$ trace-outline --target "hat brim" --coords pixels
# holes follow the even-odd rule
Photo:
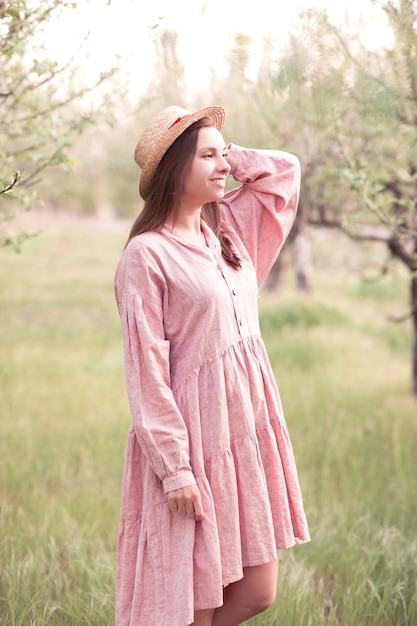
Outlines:
[[[153,148],[149,153],[143,165],[139,185],[139,193],[145,200],[149,193],[153,177],[161,160],[168,149],[181,134],[190,126],[197,121],[205,117],[211,118],[216,128],[221,132],[223,132],[225,117],[225,111],[222,106],[214,105],[201,109],[196,112],[187,114],[181,119],[173,124],[164,134],[163,139],[155,143]]]

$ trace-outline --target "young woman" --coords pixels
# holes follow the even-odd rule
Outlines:
[[[173,105],[162,111],[146,129],[136,147],[135,160],[142,169],[139,190],[146,204],[133,225],[115,276],[115,292],[122,323],[127,388],[132,418],[125,461],[117,557],[116,626],[235,626],[269,607],[275,599],[278,573],[278,550],[308,541],[308,532],[294,458],[275,380],[260,333],[257,304],[258,293],[293,224],[298,200],[300,171],[297,158],[284,152],[251,150],[232,145],[226,146],[223,138],[224,110],[216,105],[192,113]],[[225,194],[226,179],[230,172],[242,185]]]

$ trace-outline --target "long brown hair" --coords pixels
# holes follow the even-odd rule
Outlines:
[[[132,224],[126,245],[136,236],[142,233],[153,230],[160,230],[170,215],[173,214],[174,220],[179,210],[180,193],[195,154],[197,143],[198,133],[201,127],[213,126],[213,122],[208,118],[202,118],[193,124],[180,135],[163,156],[153,177],[151,189],[141,212]],[[201,215],[205,222],[213,231],[219,240],[224,260],[235,269],[241,269],[241,259],[234,249],[231,241],[221,221],[221,215],[218,201],[204,204]]]

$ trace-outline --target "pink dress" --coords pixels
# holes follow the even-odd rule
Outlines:
[[[218,240],[205,223],[201,223],[208,247],[195,246],[165,227],[159,232],[150,232],[134,237],[124,252],[116,270],[115,291],[122,324],[127,388],[132,417],[123,476],[121,512],[117,550],[116,626],[185,626],[192,623],[194,610],[221,606],[223,587],[242,578],[244,567],[266,563],[276,558],[276,550],[309,541],[309,536],[293,452],[282,410],[279,394],[260,331],[258,316],[258,292],[292,226],[298,202],[300,171],[298,158],[280,151],[255,151],[232,145],[228,153],[232,176],[243,185],[227,193],[221,206],[223,218],[243,262],[243,270],[235,271],[222,258]],[[166,492],[197,482],[202,496],[204,519],[201,523],[169,511]]]

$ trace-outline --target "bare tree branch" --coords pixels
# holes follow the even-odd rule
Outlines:
[[[0,195],[11,191],[17,184],[20,178],[21,177],[20,172],[16,171],[17,172],[14,172],[12,181],[8,184],[3,187],[4,188],[0,190]]]

